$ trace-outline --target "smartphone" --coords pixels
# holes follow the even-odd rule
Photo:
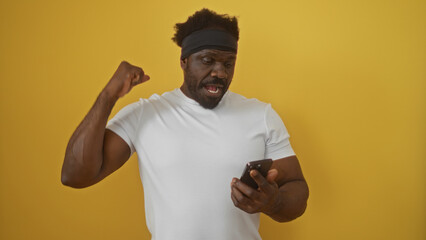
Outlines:
[[[240,179],[243,182],[249,186],[255,189],[258,189],[258,185],[250,175],[250,170],[255,170],[259,171],[262,176],[266,177],[269,170],[270,170],[272,163],[272,159],[266,159],[262,160],[252,161],[247,163]]]

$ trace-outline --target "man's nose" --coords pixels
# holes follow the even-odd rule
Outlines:
[[[223,63],[217,62],[216,62],[211,73],[212,78],[213,77],[216,77],[221,79],[225,79],[227,78],[227,74],[226,69]]]

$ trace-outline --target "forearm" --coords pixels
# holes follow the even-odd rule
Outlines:
[[[297,180],[295,181],[287,182],[279,188],[279,192],[276,200],[273,206],[270,211],[265,213],[273,219],[279,222],[286,222],[291,221],[295,219],[303,214],[305,210],[307,205],[307,201],[309,194],[308,186],[304,180]]]
[[[117,98],[113,97],[106,91],[102,91],[94,104],[88,113],[72,135],[68,144],[62,169],[62,177],[61,177],[63,184],[75,187],[83,187],[97,176],[101,168],[103,159],[103,142],[105,131],[105,127],[109,116]]]

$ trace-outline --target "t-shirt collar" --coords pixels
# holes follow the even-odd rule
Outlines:
[[[193,99],[188,97],[184,94],[180,88],[176,88],[175,91],[177,95],[178,98],[183,100],[183,101],[192,105],[199,106],[197,107],[204,108],[198,102]],[[229,92],[229,90],[226,91],[226,92],[219,103],[215,108],[211,109],[212,110],[216,109],[223,104],[223,103],[227,97]]]

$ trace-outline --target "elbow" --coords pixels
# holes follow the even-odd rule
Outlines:
[[[69,181],[68,179],[64,179],[64,177],[61,177],[61,181],[63,185],[69,187],[77,189],[87,188],[88,187],[92,185],[90,184],[85,184]]]
[[[68,174],[62,172],[61,177],[61,181],[62,185],[73,188],[78,189],[86,188],[92,185],[94,185],[87,182],[81,181],[80,181],[77,179],[75,179]]]
[[[299,204],[294,208],[294,212],[287,218],[282,222],[287,222],[292,221],[302,216],[305,212],[307,208],[307,206],[309,195],[309,190],[307,187],[304,195],[300,201],[299,199]]]
[[[293,203],[290,208],[286,207],[284,212],[280,212],[283,213],[274,217],[276,218],[273,217],[274,220],[281,223],[288,222],[292,221],[302,216],[305,212],[307,208],[307,206],[309,194],[308,188],[306,188],[306,192],[295,201],[293,201]]]
[[[62,173],[61,176],[61,181],[62,185],[70,187],[75,188],[75,185],[66,174]]]
[[[71,180],[67,175],[63,174],[61,176],[61,181],[62,185],[73,188],[84,188],[84,186],[82,186]]]
[[[305,202],[305,204],[300,211],[294,212],[281,216],[273,217],[274,220],[280,223],[290,222],[300,217],[304,214],[304,213],[306,209],[307,205]]]
[[[73,188],[79,189],[88,187],[94,184],[95,183],[96,175],[94,171],[90,171],[86,168],[80,166],[76,160],[72,161],[68,158],[66,157],[63,164],[61,171],[61,181],[62,185]]]
[[[293,220],[300,217],[305,213],[307,207],[307,203],[306,201],[303,207],[302,207],[301,211],[298,212],[292,220]]]
[[[288,220],[290,221],[294,220],[302,216],[305,212],[307,208],[307,204],[308,196],[307,194],[305,201],[304,199],[303,204],[301,207],[298,212],[297,212],[293,215],[292,219]]]

